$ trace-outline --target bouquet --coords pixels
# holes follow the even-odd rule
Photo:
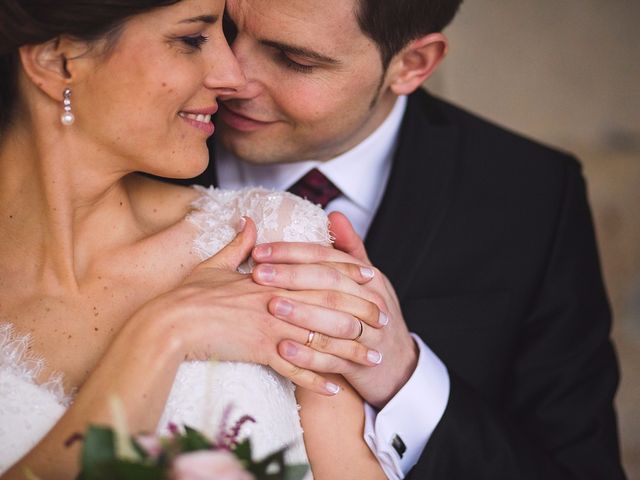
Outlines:
[[[82,440],[81,471],[77,480],[219,480],[301,480],[307,472],[308,465],[286,465],[284,459],[285,447],[258,461],[253,460],[250,439],[239,440],[239,433],[243,423],[256,421],[251,417],[243,416],[231,428],[226,424],[231,409],[227,409],[215,440],[211,440],[197,430],[187,426],[180,428],[174,424],[169,425],[170,434],[165,437],[153,434],[130,435],[127,430],[123,410],[118,401],[114,400],[112,409],[114,413],[114,428],[102,426],[91,426],[84,435],[76,434],[67,441],[68,445]]]

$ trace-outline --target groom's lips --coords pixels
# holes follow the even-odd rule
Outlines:
[[[242,114],[223,104],[221,104],[217,116],[217,118],[233,129],[242,132],[252,132],[258,130],[276,122],[266,122],[254,119]]]

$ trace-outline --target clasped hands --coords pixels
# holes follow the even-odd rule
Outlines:
[[[171,339],[170,347],[179,358],[198,360],[213,358],[223,361],[251,362],[269,366],[301,387],[326,395],[336,394],[340,387],[324,378],[324,374],[341,374],[370,406],[381,408],[395,395],[411,376],[417,363],[417,347],[408,331],[394,290],[384,275],[370,264],[363,244],[344,215],[334,213],[329,215],[335,240],[333,247],[302,243],[272,243],[255,246],[256,230],[253,221],[247,220],[240,234],[218,253],[195,268],[179,287],[150,302],[137,313],[135,323],[154,333],[152,339]],[[251,255],[256,265],[251,275],[240,274],[236,270]]]
[[[252,257],[256,264],[251,276],[258,285],[281,288],[268,302],[268,310],[273,317],[303,329],[308,333],[304,342],[290,338],[279,341],[277,349],[281,357],[297,368],[317,374],[340,373],[370,405],[382,408],[409,379],[417,363],[417,348],[406,327],[395,291],[386,277],[371,265],[362,242],[345,216],[334,212],[330,217],[335,243],[333,247],[304,243],[292,243],[282,242],[258,245],[252,250]]]

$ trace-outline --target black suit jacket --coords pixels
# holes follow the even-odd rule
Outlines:
[[[447,366],[452,381],[448,405],[421,458],[409,476],[418,479],[624,479],[619,457],[616,422],[612,404],[618,381],[617,362],[609,339],[610,313],[602,281],[592,222],[579,165],[573,158],[517,136],[421,91],[410,96],[387,189],[366,239],[367,250],[374,264],[390,278],[400,299],[409,329],[419,334]],[[211,170],[199,179],[204,183],[216,182]]]

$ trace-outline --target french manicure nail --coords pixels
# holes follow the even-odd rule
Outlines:
[[[385,326],[389,323],[389,319],[387,315],[383,312],[380,312],[379,319],[379,324],[383,326]]]
[[[270,246],[266,245],[262,244],[264,245],[259,245],[255,247],[254,252],[254,256],[258,259],[264,259],[270,257],[272,253],[272,249]]]
[[[363,277],[370,280],[371,278],[372,280],[374,276],[374,272],[373,269],[365,267],[360,267],[360,271],[362,276]]]
[[[267,282],[274,281],[276,273],[275,268],[271,266],[262,265],[257,268],[257,275],[260,280]]]
[[[284,317],[289,315],[293,309],[293,305],[289,302],[285,300],[278,300],[276,304],[275,311],[276,316],[280,316]]]
[[[326,390],[333,395],[335,395],[340,392],[340,388],[338,385],[328,382],[325,385]]]
[[[383,357],[382,353],[374,350],[369,350],[367,354],[367,359],[372,363],[376,365],[379,365],[382,361]]]
[[[241,217],[238,223],[238,232],[243,232],[246,225],[247,221],[245,216]]]

